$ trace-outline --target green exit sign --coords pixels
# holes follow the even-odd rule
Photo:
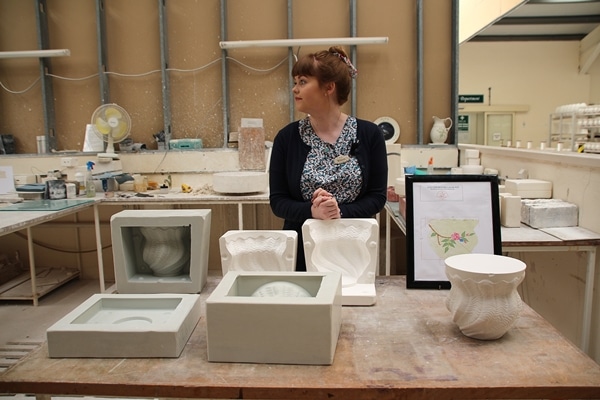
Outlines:
[[[483,103],[484,99],[484,95],[482,94],[462,94],[464,95],[459,94],[459,103]]]

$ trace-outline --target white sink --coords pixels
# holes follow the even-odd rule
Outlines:
[[[201,310],[200,295],[194,294],[94,294],[47,330],[48,351],[50,357],[67,358],[118,358],[179,357],[200,317]]]

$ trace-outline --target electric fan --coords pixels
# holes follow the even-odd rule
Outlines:
[[[118,159],[119,157],[115,152],[114,143],[118,143],[124,140],[130,134],[131,121],[130,117],[124,108],[115,104],[105,104],[98,107],[94,112],[91,119],[92,126],[94,131],[101,139],[107,143],[106,148],[106,152],[98,154],[99,157],[104,157]]]

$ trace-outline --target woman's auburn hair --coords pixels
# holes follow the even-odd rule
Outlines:
[[[292,77],[304,76],[315,77],[321,87],[328,83],[334,83],[336,88],[336,100],[340,106],[347,102],[351,88],[351,77],[349,71],[349,67],[338,55],[348,58],[345,52],[342,48],[334,46],[326,50],[308,54],[300,58],[294,65],[291,72]]]

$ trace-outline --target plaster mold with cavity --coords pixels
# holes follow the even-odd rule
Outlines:
[[[114,358],[179,357],[198,321],[201,313],[200,295],[194,294],[94,294],[68,314],[47,329],[48,352],[51,358]]]
[[[302,229],[307,271],[327,272],[332,271],[340,272],[342,276],[342,299],[343,305],[359,305],[366,306],[375,304],[376,300],[375,278],[378,261],[379,231],[376,219],[370,218],[324,220],[309,219],[304,224]]]
[[[297,235],[296,231],[280,230],[240,230],[238,231],[228,231],[220,237],[219,242],[223,276],[229,271],[295,271],[297,244]]]
[[[211,210],[198,209],[180,210],[127,210],[114,214],[111,218],[111,231],[115,272],[116,288],[119,293],[199,293],[206,283],[208,268],[208,257],[210,236]]]
[[[207,349],[209,362],[232,362],[329,365],[333,363],[335,351],[341,326],[342,307],[341,302],[341,274],[337,272],[263,272],[229,271],[211,294],[206,301]]]

